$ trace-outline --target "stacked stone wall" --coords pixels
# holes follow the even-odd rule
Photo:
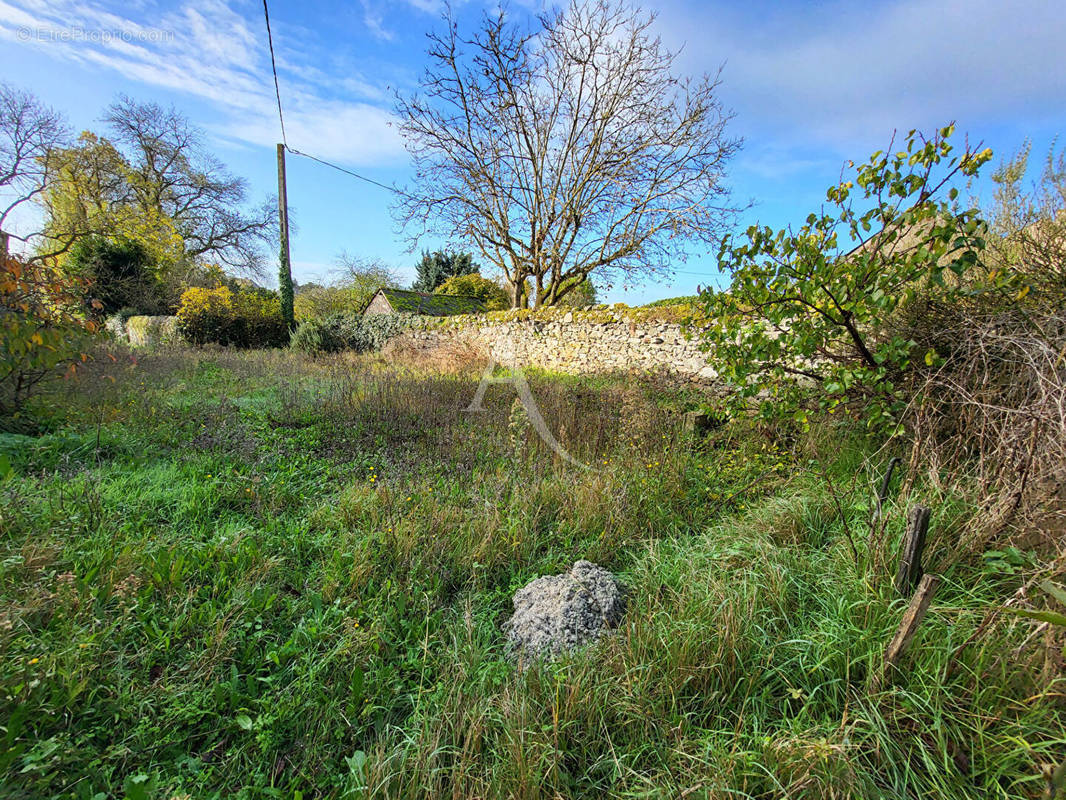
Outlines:
[[[505,364],[513,363],[572,373],[586,373],[633,369],[645,371],[662,370],[711,380],[716,374],[708,364],[706,354],[700,350],[695,327],[679,321],[631,316],[624,310],[598,309],[548,314],[498,313],[440,318],[416,318],[405,332],[391,340],[390,344],[428,350],[439,346],[460,344],[471,345]]]

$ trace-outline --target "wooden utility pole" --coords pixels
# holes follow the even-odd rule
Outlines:
[[[285,163],[285,144],[277,143],[279,201],[280,249],[279,262],[279,294],[282,316],[290,330],[294,325],[294,293],[292,279],[289,246],[289,229]]]

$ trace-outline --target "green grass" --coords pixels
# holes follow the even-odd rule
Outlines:
[[[42,401],[49,418],[40,436],[0,435],[15,474],[0,487],[0,796],[100,798],[523,797],[1039,797],[1041,768],[1066,756],[1057,641],[1033,635],[1035,622],[986,616],[1023,582],[955,549],[974,510],[964,493],[918,487],[890,502],[885,539],[868,536],[869,487],[888,458],[846,427],[823,427],[810,434],[727,426],[696,447],[681,439],[679,413],[705,400],[692,390],[649,379],[530,376],[543,415],[570,451],[597,468],[575,470],[531,436],[511,441],[511,388],[492,386],[481,414],[465,413],[478,373],[436,374],[391,368],[372,358],[309,360],[287,353],[175,352],[130,359],[116,353]],[[618,572],[632,599],[619,633],[570,658],[520,671],[508,660],[499,630],[514,591],[536,576],[563,570],[582,557]],[[905,606],[890,590],[893,554],[909,503],[936,504],[929,556],[946,578],[902,672],[875,695],[868,686]],[[855,564],[846,532],[860,551]]]

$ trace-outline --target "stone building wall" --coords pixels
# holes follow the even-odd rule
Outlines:
[[[707,380],[716,376],[692,331],[679,321],[634,318],[621,311],[598,309],[594,311],[574,311],[561,314],[520,316],[521,312],[498,313],[442,318],[416,318],[409,329],[389,342],[397,345],[429,350],[440,345],[461,343],[475,346],[505,365],[534,366],[565,372],[582,373],[635,369],[645,371],[662,370]]]
[[[374,296],[364,311],[364,315],[385,314],[390,314],[395,313],[389,304],[386,298],[379,293]]]

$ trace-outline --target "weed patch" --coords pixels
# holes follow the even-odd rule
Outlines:
[[[680,414],[706,401],[691,389],[652,378],[530,376],[531,389],[554,435],[590,469],[575,468],[512,422],[513,390],[490,386],[482,412],[466,412],[480,376],[476,370],[424,371],[391,367],[377,358],[204,350],[97,360],[76,382],[53,388],[65,415],[43,436],[0,436],[0,451],[14,467],[0,488],[0,772],[11,797],[124,797],[132,780],[163,797],[758,797],[1037,796],[1041,766],[1064,757],[1060,675],[1034,622],[988,615],[1046,563],[1028,550],[960,559],[958,547],[975,508],[943,487],[916,482],[886,504],[884,530],[870,528],[870,485],[884,466],[861,433],[827,426],[805,434],[733,423],[699,441],[683,436]],[[579,557],[618,573],[631,599],[622,627],[587,650],[519,672],[507,659],[499,625],[510,615],[512,592],[537,576],[566,570]],[[894,557],[908,505],[921,499],[936,507],[928,552],[945,581],[902,674],[875,695],[868,687],[905,605],[890,589]]]

